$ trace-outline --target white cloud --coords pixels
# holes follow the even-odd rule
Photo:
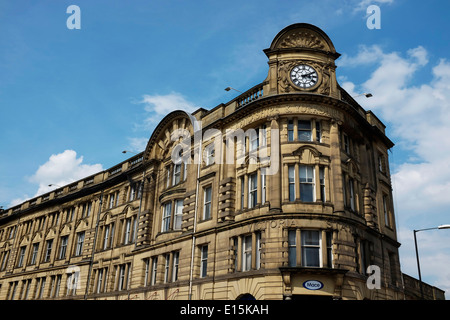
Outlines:
[[[128,150],[135,152],[139,152],[144,151],[147,145],[149,139],[144,137],[136,138],[138,137],[132,137],[134,138],[129,138],[127,139],[131,142],[130,143]]]
[[[194,103],[189,101],[181,94],[177,92],[171,92],[170,94],[164,95],[154,94],[156,95],[143,95],[141,100],[134,103],[145,105],[144,106],[145,114],[143,120],[139,123],[135,123],[135,129],[138,131],[144,131],[148,132],[154,130],[154,127],[167,115],[171,112],[177,110],[181,110],[192,113],[200,107]],[[136,152],[142,152],[146,147],[149,137],[149,136],[145,137],[132,137],[127,139],[130,141],[129,150]]]
[[[395,1],[393,0],[360,0],[356,5],[354,11],[365,11],[369,5],[374,5],[392,4]]]
[[[173,111],[178,110],[183,110],[190,113],[194,112],[198,107],[193,103],[187,100],[182,94],[175,92],[171,92],[170,94],[164,95],[144,95],[142,99],[139,103],[145,104],[145,111],[151,114],[146,120],[146,122],[154,123],[158,121],[163,117]]]
[[[341,56],[339,60],[337,60],[337,65],[340,67],[357,67],[363,65],[372,64],[379,61],[383,55],[383,51],[380,47],[376,45],[368,46],[361,45],[359,46],[357,55],[353,57],[350,56],[345,53]]]
[[[54,189],[56,187],[49,187],[48,184],[53,184],[59,186],[63,186],[72,182],[83,178],[103,170],[102,165],[100,164],[83,164],[83,156],[77,157],[77,153],[73,150],[65,150],[64,152],[51,155],[48,161],[39,167],[35,174],[29,178],[29,181],[39,185],[38,191],[36,192],[35,196],[42,194]]]

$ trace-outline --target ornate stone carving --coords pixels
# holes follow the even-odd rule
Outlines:
[[[309,31],[294,31],[289,34],[282,39],[278,47],[281,48],[300,47],[307,48],[318,49],[325,50],[326,46],[322,39],[313,33]]]

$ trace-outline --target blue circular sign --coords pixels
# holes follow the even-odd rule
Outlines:
[[[315,280],[308,280],[304,282],[303,283],[303,287],[309,290],[318,290],[322,289],[324,285],[323,284],[321,281]]]

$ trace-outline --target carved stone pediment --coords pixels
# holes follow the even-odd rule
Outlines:
[[[281,40],[278,46],[280,48],[290,48],[295,47],[316,49],[323,50],[327,50],[328,47],[321,37],[317,35],[309,30],[293,30],[293,31],[285,35]]]

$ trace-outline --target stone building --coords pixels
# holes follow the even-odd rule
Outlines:
[[[365,110],[337,83],[335,61],[339,56],[328,36],[317,27],[302,23],[289,26],[279,32],[265,53],[268,58],[268,75],[265,80],[232,100],[210,110],[200,109],[191,115],[177,110],[164,117],[151,135],[145,151],[109,169],[29,200],[0,213],[0,299],[301,299],[403,299],[416,297],[405,291],[399,258],[388,156],[388,151],[394,145],[385,134],[385,125],[370,111]],[[434,299],[444,298],[441,290],[427,285]],[[366,273],[368,266],[374,273],[369,279]],[[408,277],[409,283],[414,286],[414,278]]]

